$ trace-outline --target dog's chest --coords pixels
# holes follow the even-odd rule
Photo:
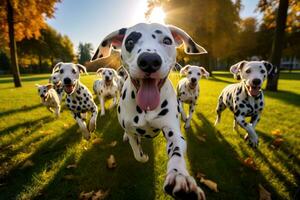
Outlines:
[[[178,99],[183,102],[188,103],[192,103],[196,101],[199,93],[199,91],[198,87],[194,88],[195,89],[190,89],[184,86],[183,86],[179,88],[178,95]]]
[[[73,112],[85,112],[92,109],[93,107],[92,97],[90,93],[84,88],[82,87],[80,87],[76,89],[73,94],[69,95],[67,95],[66,102],[67,107]]]

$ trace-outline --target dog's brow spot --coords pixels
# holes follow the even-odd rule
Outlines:
[[[155,33],[160,34],[162,34],[162,31],[160,30],[155,30]]]

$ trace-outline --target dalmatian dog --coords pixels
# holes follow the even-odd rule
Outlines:
[[[181,134],[178,109],[179,104],[177,100],[176,93],[168,77],[170,71],[174,66],[176,62],[176,47],[184,44],[186,54],[197,54],[206,53],[205,49],[195,43],[189,35],[184,31],[174,26],[154,23],[151,24],[141,23],[126,29],[124,28],[113,32],[104,38],[92,59],[103,58],[110,56],[112,48],[120,50],[122,63],[127,70],[129,75],[125,82],[123,87],[117,112],[119,122],[125,131],[123,138],[128,139],[134,155],[135,159],[140,162],[148,162],[148,155],[143,152],[141,142],[141,138],[154,138],[162,131],[167,141],[167,146],[166,148],[169,159],[167,166],[167,173],[164,185],[165,192],[177,199],[205,199],[204,191],[198,187],[194,178],[189,173],[186,167],[185,159],[186,143]]]
[[[188,66],[186,66],[180,70],[180,74],[186,76],[186,77],[182,79],[178,82],[177,89],[177,95],[180,105],[180,111],[182,118],[182,119],[185,123],[185,127],[187,130],[190,126],[190,123],[195,107],[199,94],[200,87],[199,86],[198,81],[202,78],[200,77],[204,76],[208,79],[209,73],[203,67],[187,65]],[[189,104],[189,115],[187,118],[183,108],[183,103]]]
[[[43,104],[44,105],[45,105],[50,112],[55,112],[56,117],[58,118],[60,114],[60,108],[61,110],[59,97],[58,95],[51,84],[43,85],[36,84],[36,86],[38,89],[38,93],[40,97]]]
[[[122,88],[128,76],[128,73],[124,66],[120,66],[117,70],[118,75],[117,82],[119,86],[119,90],[121,93],[122,89]]]
[[[64,92],[61,81],[60,81],[59,77],[59,73],[57,72],[53,72],[50,77],[49,79],[49,83],[53,84],[53,89],[57,92],[60,102],[62,102],[62,97],[63,99]]]
[[[216,110],[217,114],[215,125],[216,125],[220,122],[221,116],[222,111],[228,106],[234,114],[234,129],[238,132],[238,125],[239,125],[248,132],[245,137],[246,140],[249,139],[249,144],[253,147],[257,147],[258,143],[258,137],[255,131],[255,128],[260,119],[261,113],[264,107],[264,97],[263,92],[261,89],[263,83],[269,74],[270,75],[276,71],[272,64],[266,61],[242,61],[230,67],[230,71],[236,78],[241,79],[241,83],[231,84],[224,88],[219,97],[217,106]],[[250,124],[245,121],[245,117],[251,117]]]
[[[79,64],[68,63],[64,63],[60,62],[54,67],[54,71],[59,73],[59,79],[61,80],[64,91],[67,95],[66,100],[66,104],[73,114],[73,116],[77,122],[82,132],[85,139],[88,140],[90,139],[90,133],[94,131],[96,127],[96,121],[98,113],[98,109],[96,105],[93,100],[93,96],[92,95],[86,86],[81,83],[79,79],[80,77],[80,73],[87,73],[86,68]],[[86,121],[85,123],[87,112],[91,112],[91,118],[89,122],[89,126],[87,128]]]
[[[101,107],[101,116],[105,115],[105,99],[108,99],[113,98],[113,102],[111,106],[110,105],[110,109],[117,105],[117,100],[119,96],[119,86],[117,82],[119,78],[117,73],[114,69],[108,68],[101,68],[97,70],[97,75],[98,75],[102,78],[101,80],[97,80],[94,82],[93,89],[99,100]]]

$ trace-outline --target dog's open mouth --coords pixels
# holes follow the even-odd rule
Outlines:
[[[68,94],[72,93],[75,87],[75,84],[68,84],[66,85],[65,83],[64,87],[64,91]]]
[[[146,78],[142,79],[131,79],[133,83],[137,90],[137,95],[136,100],[137,104],[142,110],[149,111],[153,110],[158,107],[158,106],[160,102],[160,90],[164,83],[166,79],[167,78],[161,79]]]
[[[259,86],[252,86],[248,85],[246,86],[248,91],[251,96],[256,96],[260,94],[260,91],[261,87]]]

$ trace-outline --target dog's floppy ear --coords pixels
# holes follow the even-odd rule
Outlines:
[[[128,73],[126,69],[122,64],[117,70],[119,76],[124,77],[125,81],[127,79],[128,75]]]
[[[96,72],[97,75],[100,75],[102,73],[104,69],[103,68],[99,68]]]
[[[201,76],[204,76],[207,80],[210,74],[204,67],[199,67],[201,71]]]
[[[179,47],[183,42],[184,46],[184,49],[186,54],[203,54],[208,52],[202,47],[193,41],[193,39],[184,31],[176,26],[168,25],[168,27],[172,34],[175,41],[177,47]]]
[[[187,72],[190,67],[190,65],[186,65],[185,67],[181,68],[180,73],[182,75],[186,75]]]
[[[52,71],[52,75],[53,74],[59,71],[60,68],[63,63],[64,62],[61,62],[57,63],[54,67]]]
[[[244,65],[248,62],[244,60],[242,61],[241,61],[235,64],[230,67],[230,71],[234,76],[235,79],[239,80],[241,79],[240,72],[244,66]]]
[[[47,89],[48,90],[54,87],[53,86],[52,84],[48,84],[46,85]]]
[[[88,74],[85,66],[84,66],[80,64],[76,64],[76,66],[77,66],[80,73],[83,73],[87,75]]]
[[[127,29],[126,28],[122,28],[122,29],[115,31],[106,36],[99,46],[92,58],[91,61],[93,61],[99,58],[104,58],[110,56],[112,47],[113,48],[116,49],[120,49],[121,46]]]
[[[277,68],[273,66],[270,62],[266,61],[262,61],[262,62],[264,65],[268,73],[268,75],[273,76],[276,72],[277,74]]]

